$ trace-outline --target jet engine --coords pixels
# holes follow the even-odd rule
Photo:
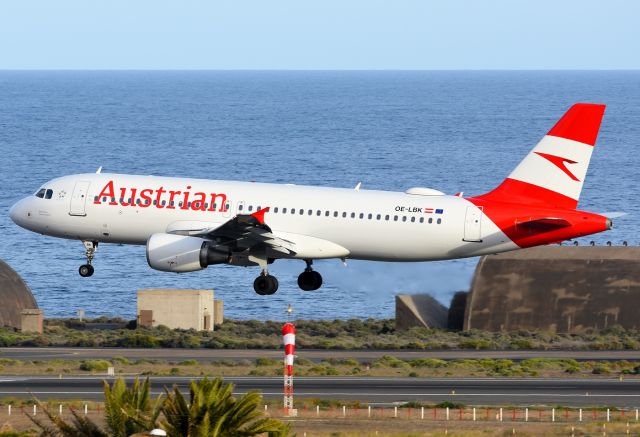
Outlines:
[[[211,265],[228,263],[230,259],[230,253],[213,247],[212,242],[203,238],[163,233],[158,233],[151,236],[148,241],[146,247],[146,255],[149,266],[157,270],[171,272],[189,272],[201,270]]]

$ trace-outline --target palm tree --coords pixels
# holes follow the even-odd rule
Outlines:
[[[137,377],[129,389],[122,378],[118,378],[111,387],[105,380],[104,384],[105,406],[105,417],[107,425],[113,437],[127,437],[134,433],[143,432],[155,428],[161,409],[161,395],[157,398],[153,405],[151,401],[149,378],[147,377],[142,384]]]
[[[266,433],[272,436],[285,436],[289,434],[289,426],[277,420],[263,417],[260,410],[261,396],[256,392],[250,392],[237,399],[233,396],[233,385],[224,383],[220,377],[212,380],[205,378],[199,381],[191,381],[189,389],[189,403],[176,386],[171,391],[165,389],[167,396],[162,407],[162,412],[165,418],[161,425],[168,435],[174,437],[228,437],[237,436],[241,437],[250,436]]]
[[[71,410],[72,418],[68,421],[54,414],[42,403],[38,402],[51,424],[47,424],[31,415],[27,415],[41,430],[41,436],[54,437],[127,437],[135,433],[147,431],[155,427],[161,410],[161,396],[155,401],[153,407],[150,398],[150,387],[148,378],[141,384],[137,377],[129,389],[122,378],[118,378],[111,387],[105,380],[104,384],[105,404],[105,419],[107,426],[107,430],[102,429],[90,419]]]
[[[103,430],[96,424],[92,420],[82,416],[71,409],[72,417],[70,423],[59,416],[54,415],[49,409],[38,402],[51,424],[47,424],[40,420],[28,414],[26,415],[33,423],[39,427],[41,431],[40,436],[43,437],[109,437],[109,434]]]

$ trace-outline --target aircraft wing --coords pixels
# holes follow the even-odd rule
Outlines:
[[[251,214],[240,214],[221,224],[213,226],[211,222],[192,222],[188,221],[172,223],[167,229],[168,233],[198,237],[213,241],[218,246],[225,246],[237,250],[251,249],[260,244],[287,255],[296,255],[295,243],[273,234],[271,228],[265,223],[264,214],[269,211],[268,207]]]

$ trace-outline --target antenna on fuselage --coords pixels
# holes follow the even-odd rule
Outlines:
[[[360,182],[358,182],[354,189],[357,191],[359,191],[361,187],[362,183]]]
[[[101,174],[102,168],[102,166],[101,166],[97,169],[96,174]]]

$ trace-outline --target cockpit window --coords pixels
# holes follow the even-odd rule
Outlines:
[[[53,191],[52,189],[48,189],[46,190],[45,199],[51,199],[53,195]]]
[[[36,197],[43,198],[45,194],[46,190],[43,188],[39,190],[35,195]]]

